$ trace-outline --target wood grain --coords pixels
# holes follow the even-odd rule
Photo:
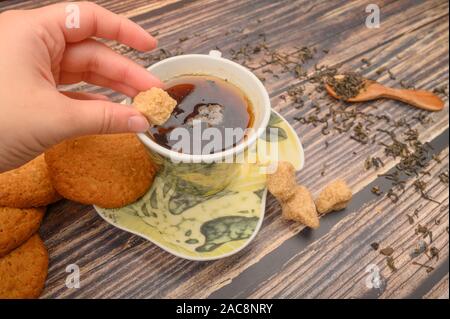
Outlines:
[[[386,280],[386,287],[378,292],[378,297],[407,297],[427,274],[425,270],[413,265],[410,255],[420,237],[414,231],[418,224],[427,225],[433,229],[434,244],[441,250],[440,261],[428,263],[436,267],[448,257],[448,235],[446,224],[434,225],[437,218],[443,221],[448,219],[448,210],[442,211],[441,207],[448,208],[448,195],[445,185],[438,180],[430,188],[435,199],[443,203],[439,206],[431,202],[423,203],[419,216],[414,225],[409,224],[406,214],[412,214],[421,196],[413,191],[413,187],[409,184],[406,198],[395,205],[387,197],[367,204],[361,209],[345,216],[319,241],[314,242],[308,249],[295,256],[276,274],[267,281],[262,283],[250,297],[287,297],[326,298],[353,298],[371,293],[371,289],[367,288],[365,281],[368,275],[367,266],[372,264],[379,267],[381,276]],[[378,242],[382,248],[389,247],[394,248],[394,259],[398,272],[392,272],[386,264],[386,257],[371,248],[370,243]],[[439,172],[448,165],[448,148],[445,161],[432,167],[434,172]],[[427,262],[426,255],[415,261]]]
[[[306,165],[297,178],[316,194],[329,180],[340,177],[348,181],[354,191],[356,200],[348,210],[322,218],[322,228],[313,233],[298,224],[280,220],[280,207],[272,196],[268,196],[266,216],[261,231],[253,242],[241,252],[225,259],[212,262],[190,262],[170,255],[149,242],[109,226],[90,207],[66,201],[55,204],[50,208],[40,232],[49,248],[51,262],[44,298],[115,298],[274,297],[303,298],[393,298],[410,297],[423,290],[421,297],[436,298],[448,294],[448,270],[442,274],[438,270],[448,259],[448,211],[441,211],[441,207],[448,207],[448,185],[431,180],[429,186],[432,196],[441,202],[440,206],[422,200],[414,191],[409,180],[407,196],[394,206],[385,196],[377,197],[370,193],[371,185],[384,183],[377,175],[393,168],[398,162],[384,155],[382,146],[377,144],[364,146],[350,139],[350,133],[322,135],[321,128],[299,123],[294,117],[316,114],[311,104],[297,110],[294,102],[283,98],[292,85],[306,85],[305,93],[322,106],[318,117],[326,112],[328,103],[337,103],[314,91],[314,87],[276,66],[265,63],[263,55],[257,55],[247,63],[260,78],[264,77],[273,107],[289,120],[302,140],[306,155]],[[382,14],[381,29],[369,29],[365,27],[364,1],[179,1],[140,1],[96,1],[101,5],[130,18],[158,37],[160,47],[173,53],[205,53],[217,47],[230,59],[230,50],[257,43],[263,32],[269,49],[293,55],[302,46],[313,46],[318,50],[315,59],[304,66],[309,74],[314,73],[314,65],[343,65],[343,69],[358,70],[366,77],[375,79],[386,85],[399,87],[401,81],[429,90],[448,83],[448,5],[446,1],[378,1]],[[408,119],[419,132],[423,141],[440,141],[442,163],[432,163],[431,179],[448,167],[448,141],[442,143],[443,137],[448,139],[448,99],[444,111],[431,115],[432,122],[423,125],[412,119],[422,112],[396,102],[384,100],[357,105],[359,111]],[[437,276],[413,265],[408,258],[412,243],[417,239],[405,216],[421,206],[418,222],[432,225],[437,218],[441,219],[440,225],[433,225],[434,243],[441,251],[439,261],[433,261]],[[374,241],[395,247],[395,262],[401,269],[392,274],[380,254],[371,250],[369,244]],[[365,287],[366,267],[371,264],[377,265],[388,284],[382,291]],[[75,263],[81,268],[81,289],[66,289],[66,265]],[[2,1],[0,10],[35,7],[55,1]],[[125,51],[127,56],[146,66],[157,60],[160,52],[144,53]],[[106,89],[83,84],[68,88],[108,94],[115,101],[124,97]],[[380,157],[386,165],[378,171],[364,170],[364,162],[368,155]],[[388,67],[397,78],[393,79],[386,73],[376,75],[380,67]],[[377,142],[388,141],[388,136],[379,135]],[[265,72],[269,68],[275,71],[277,78]],[[373,125],[373,130],[384,126],[381,121]],[[362,57],[370,60],[371,66],[363,64]],[[116,43],[107,42],[111,46],[120,49]],[[188,37],[187,41],[179,42],[180,37]],[[325,176],[320,175],[325,166]]]
[[[449,278],[448,273],[437,285],[424,296],[425,299],[449,299]]]

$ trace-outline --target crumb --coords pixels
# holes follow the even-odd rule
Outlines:
[[[133,105],[135,107],[148,119],[151,124],[156,125],[162,125],[167,121],[175,107],[177,103],[175,100],[170,97],[168,93],[161,89],[157,88],[151,88],[151,89],[140,93],[134,98]]]
[[[334,211],[338,211],[343,209],[347,206],[350,201],[352,197],[352,192],[346,183],[342,180],[335,180],[326,186],[321,192],[316,200],[316,206],[319,213],[324,214]]]

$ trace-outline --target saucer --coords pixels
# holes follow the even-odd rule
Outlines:
[[[121,208],[113,209],[106,209],[94,206],[99,215],[106,221],[115,227],[145,238],[166,251],[181,258],[199,261],[213,260],[229,256],[239,251],[249,244],[259,231],[264,217],[267,191],[265,174],[260,173],[261,165],[256,163],[242,164],[239,172],[233,181],[223,190],[215,194],[197,194],[182,192],[189,186],[186,182],[182,183],[176,178],[164,175],[163,171],[157,174],[150,190],[140,199],[134,203]],[[268,128],[264,134],[260,138],[268,149],[276,144],[278,160],[291,162],[298,171],[304,166],[304,155],[302,145],[295,131],[283,117],[276,112],[272,110]],[[277,142],[269,142],[267,137],[274,132],[278,135]],[[278,128],[275,132],[269,128]],[[272,159],[264,157],[264,161]]]

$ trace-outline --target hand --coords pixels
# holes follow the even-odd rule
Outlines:
[[[148,130],[148,121],[132,108],[111,102],[104,96],[78,92],[62,93],[57,90],[57,85],[76,83],[82,81],[101,86],[107,87],[133,97],[140,91],[146,90],[154,86],[161,86],[161,82],[142,67],[127,58],[116,53],[105,45],[91,38],[92,36],[118,41],[141,51],[149,51],[157,46],[156,40],[140,27],[124,17],[118,16],[91,2],[74,3],[79,7],[80,17],[80,28],[66,28],[66,4],[62,3],[37,9],[24,11],[10,11],[0,14],[0,172],[20,166],[38,155],[51,146],[71,137],[93,134],[131,132],[142,132]]]

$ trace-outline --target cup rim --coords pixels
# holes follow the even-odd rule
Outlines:
[[[209,154],[189,154],[177,152],[166,148],[160,145],[154,141],[144,133],[138,133],[137,136],[147,147],[165,157],[178,162],[196,163],[205,162],[211,162],[218,161],[229,158],[234,155],[239,154],[255,143],[258,138],[262,135],[269,122],[271,110],[270,99],[267,91],[262,83],[255,74],[245,67],[231,60],[221,57],[221,53],[217,51],[211,51],[210,54],[188,54],[171,57],[160,61],[147,68],[150,72],[153,68],[172,61],[195,57],[196,58],[200,58],[209,59],[213,61],[219,61],[233,67],[238,68],[249,76],[254,81],[260,92],[263,98],[264,109],[268,110],[263,114],[261,124],[259,128],[253,128],[253,133],[235,146],[220,152]]]

